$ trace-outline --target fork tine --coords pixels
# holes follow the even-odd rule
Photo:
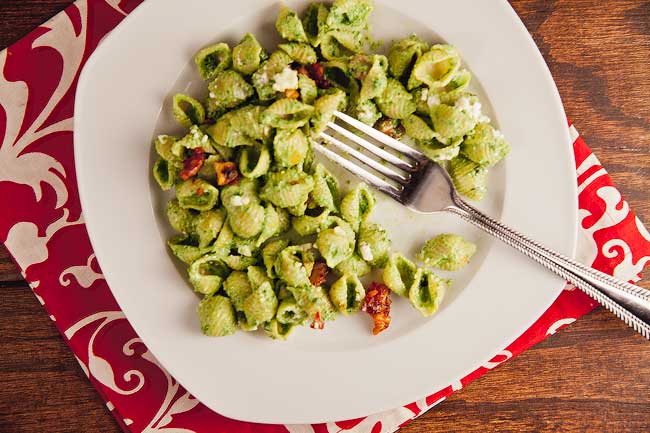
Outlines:
[[[337,139],[323,132],[319,135],[325,140],[356,159],[365,164],[392,180],[401,184],[408,183],[410,176],[401,174],[360,152]]]
[[[385,181],[377,176],[360,167],[327,148],[321,144],[314,141],[312,144],[313,148],[317,150],[327,157],[347,170],[363,179],[366,182],[373,187],[387,194],[396,200],[401,202],[401,198],[400,194],[402,189]]]
[[[346,123],[361,131],[385,145],[411,158],[421,162],[427,159],[426,156],[417,150],[361,122],[339,111],[335,111],[334,115]]]
[[[327,125],[332,129],[361,146],[378,157],[395,166],[405,171],[412,172],[416,170],[417,166],[417,162],[413,163],[403,160],[391,153],[386,151],[364,139],[358,135],[333,122],[331,122]]]

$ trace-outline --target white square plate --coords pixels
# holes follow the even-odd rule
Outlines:
[[[424,319],[403,300],[394,300],[391,327],[377,337],[371,336],[369,319],[364,314],[330,323],[323,334],[304,328],[282,343],[244,332],[227,338],[207,338],[200,333],[195,311],[198,300],[164,246],[169,233],[163,211],[165,199],[151,179],[152,139],[157,133],[178,133],[169,113],[169,96],[180,90],[199,95],[204,86],[193,66],[192,55],[208,43],[222,40],[234,44],[247,32],[253,32],[269,50],[278,41],[273,26],[280,4],[273,1],[158,0],[145,2],[108,36],[86,65],[79,82],[75,110],[75,155],[80,194],[90,238],[105,276],[127,318],[155,356],[176,379],[208,407],[230,418],[267,423],[308,423],[354,418],[406,404],[447,386],[487,361],[530,326],[559,294],[564,282],[511,250],[483,236],[452,215],[414,215],[390,200],[381,200],[374,219],[388,227],[396,249],[412,255],[423,240],[443,231],[462,233],[479,244],[479,253],[468,268],[454,276],[454,285],[438,314]],[[491,172],[490,193],[481,208],[566,255],[573,256],[577,225],[577,206],[575,173],[567,125],[559,95],[543,59],[518,17],[506,1],[400,1],[378,0],[372,17],[373,35],[387,42],[415,33],[431,42],[447,42],[457,46],[474,77],[473,88],[514,148],[507,161]],[[290,6],[302,11],[307,2],[291,2]]]

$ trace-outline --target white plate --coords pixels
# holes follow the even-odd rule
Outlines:
[[[559,294],[564,282],[509,249],[482,236],[460,220],[448,215],[417,216],[383,199],[373,218],[388,226],[396,248],[412,254],[422,240],[445,230],[464,234],[478,243],[480,252],[469,268],[455,276],[455,283],[438,314],[429,319],[422,318],[403,300],[395,300],[391,328],[377,337],[370,336],[370,320],[362,314],[327,324],[326,332],[299,330],[284,343],[245,333],[219,339],[201,336],[194,311],[198,301],[164,246],[169,233],[163,214],[164,199],[151,179],[152,137],[159,132],[176,132],[168,111],[169,95],[177,91],[199,92],[203,86],[192,65],[193,52],[210,42],[223,40],[233,43],[250,30],[270,49],[276,40],[273,24],[280,3],[267,1],[157,0],[144,3],[98,48],[86,66],[79,81],[75,111],[75,155],[81,199],[90,237],[107,281],[127,318],[155,356],[179,382],[211,409],[231,418],[266,423],[308,423],[354,418],[406,404],[449,385],[491,358],[534,322]],[[507,161],[491,172],[491,193],[480,207],[567,255],[573,256],[576,234],[577,199],[571,145],[560,97],[545,63],[520,20],[505,1],[400,1],[398,10],[390,0],[378,0],[373,18],[373,34],[387,42],[415,32],[429,40],[455,43],[475,76],[474,87],[514,148]],[[291,3],[291,7],[305,8],[306,2]]]

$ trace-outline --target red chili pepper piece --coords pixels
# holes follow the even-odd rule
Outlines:
[[[324,66],[320,63],[314,63],[306,66],[308,73],[309,77],[314,80],[319,88],[326,89],[332,86],[331,82],[326,78],[325,74],[325,70]]]
[[[390,316],[390,306],[392,302],[390,298],[390,289],[383,284],[373,282],[366,293],[364,305],[362,309],[368,313],[372,317],[374,324],[373,335],[376,335],[389,327],[391,319]]]
[[[326,280],[330,269],[325,262],[321,261],[317,261],[313,266],[311,274],[309,278],[310,282],[313,286],[319,286],[323,284]]]
[[[316,312],[315,316],[310,326],[312,329],[316,329],[320,330],[324,329],[324,323],[322,319],[321,318],[320,312]]]
[[[201,148],[195,148],[190,156],[183,161],[183,167],[180,172],[179,177],[183,180],[187,180],[197,175],[203,164],[206,158],[206,155]]]

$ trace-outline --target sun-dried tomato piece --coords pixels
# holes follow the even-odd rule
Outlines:
[[[318,261],[314,263],[311,274],[309,278],[310,282],[313,286],[319,286],[323,284],[326,280],[329,272],[329,268],[324,261]]]
[[[320,312],[318,311],[317,311],[311,324],[310,325],[311,328],[320,330],[324,329],[325,324],[321,318]]]
[[[202,167],[204,162],[206,158],[206,155],[201,148],[195,148],[190,156],[183,161],[183,167],[180,172],[179,177],[183,180],[187,180],[196,175]]]
[[[309,76],[309,72],[306,66],[304,65],[300,65],[297,70],[297,73],[300,74],[307,76]]]
[[[390,315],[390,306],[392,302],[390,298],[390,289],[383,284],[373,282],[366,293],[364,305],[362,310],[367,312],[372,317],[374,324],[373,335],[376,335],[384,330],[388,328],[391,320]]]
[[[217,184],[220,186],[231,185],[239,182],[239,173],[237,168],[237,164],[233,162],[214,162],[214,168],[216,173],[217,179]]]
[[[391,320],[389,313],[380,313],[372,316],[374,323],[373,331],[373,335],[376,335],[388,328],[390,324]]]
[[[286,89],[284,92],[285,98],[290,99],[298,99],[300,96],[300,92],[296,89]]]
[[[317,87],[324,89],[330,88],[333,84],[325,77],[325,70],[324,66],[320,63],[313,63],[315,64],[303,65],[299,64],[291,66],[300,74],[305,75],[315,81]]]
[[[372,282],[366,294],[363,310],[371,314],[375,314],[390,311],[390,306],[392,302],[390,298],[390,290],[386,285],[376,282]]]
[[[306,66],[308,72],[308,76],[313,80],[314,80],[319,88],[326,89],[331,87],[331,82],[326,78],[325,74],[325,70],[324,66],[320,63],[314,63]]]
[[[405,130],[402,124],[397,120],[384,117],[375,122],[374,128],[387,135],[395,139],[399,139],[403,137]]]
[[[316,81],[324,80],[325,78],[325,73],[324,66],[320,63],[314,63],[307,66],[308,73],[310,77],[311,78]]]

